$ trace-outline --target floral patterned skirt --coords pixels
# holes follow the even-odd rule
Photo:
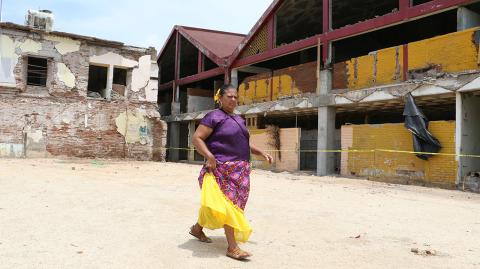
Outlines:
[[[249,161],[233,161],[223,163],[217,162],[217,166],[213,173],[221,190],[230,201],[244,211],[249,195],[250,189],[250,177],[251,167]],[[204,165],[201,171],[198,179],[199,181],[200,188],[202,188],[203,178],[208,171]]]
[[[226,225],[233,228],[236,241],[241,242],[246,242],[253,230],[244,215],[244,209],[249,195],[250,179],[249,181],[250,169],[250,164],[246,161],[236,161],[232,162],[218,163],[214,172],[210,173],[205,167],[200,171],[199,182],[201,189],[201,204],[199,212],[198,223],[203,227],[210,229],[218,229],[222,228]]]

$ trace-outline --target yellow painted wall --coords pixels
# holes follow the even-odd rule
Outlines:
[[[432,156],[427,162],[418,158],[413,154],[405,153],[398,153],[378,152],[372,153],[342,153],[342,175],[349,175],[365,176],[382,179],[380,178],[402,179],[409,182],[425,183],[449,187],[453,187],[455,183],[457,170],[457,163],[454,156]],[[411,133],[401,124],[381,124],[377,125],[350,125],[342,126],[342,149],[385,149],[405,151],[413,151],[413,143]],[[429,130],[440,142],[442,146],[440,153],[455,153],[455,121],[436,121],[430,123]]]
[[[430,65],[439,65],[441,71],[446,72],[457,72],[478,69],[478,47],[474,41],[474,35],[478,27],[466,30],[444,35],[408,44],[409,48],[408,60],[409,64],[409,70],[419,69],[428,67]]]
[[[448,72],[452,73],[478,69],[478,46],[474,40],[475,32],[480,28],[473,28],[466,30],[452,33],[414,42],[408,44],[408,71],[429,68],[436,66],[440,72]],[[376,51],[364,56],[353,58],[345,62],[347,71],[341,70],[333,71],[340,73],[347,72],[347,77],[346,86],[350,89],[358,89],[389,84],[404,80],[403,75],[403,59],[405,51],[403,46],[397,46]]]
[[[381,85],[400,81],[404,78],[402,77],[403,69],[403,46],[396,46],[398,47],[389,48],[377,51],[376,75],[375,79],[377,85]]]
[[[276,70],[272,73],[264,73],[246,78],[239,86],[239,104],[244,105],[277,100],[285,97],[289,97],[308,92],[316,92],[316,62],[307,63],[278,70]]]
[[[391,48],[383,49],[361,57],[353,58],[346,62],[348,79],[348,88],[353,89],[357,89],[370,87],[387,84],[400,81],[402,80],[403,60],[403,45]]]

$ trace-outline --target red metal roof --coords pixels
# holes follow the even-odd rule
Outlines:
[[[220,58],[225,58],[230,56],[240,43],[246,36],[242,34],[225,32],[189,27],[181,26],[182,32],[190,36],[197,41],[200,45],[213,53]]]
[[[220,66],[226,66],[226,59],[231,56],[233,52],[245,37],[245,35],[241,34],[205,29],[183,26],[175,26],[164,46],[160,52],[158,58],[162,57],[167,45],[171,38],[175,37],[174,33],[178,31],[178,32],[198,49],[207,57]]]

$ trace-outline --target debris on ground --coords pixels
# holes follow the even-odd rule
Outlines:
[[[435,256],[437,255],[437,251],[432,249],[428,249],[422,250],[418,248],[411,248],[411,252],[417,255],[428,256]]]

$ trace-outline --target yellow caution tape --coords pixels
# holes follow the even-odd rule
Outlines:
[[[454,156],[463,157],[476,158],[480,158],[480,155],[465,154],[445,153],[418,152],[412,151],[393,150],[385,149],[354,149],[332,150],[320,150],[322,149],[314,150],[310,150],[288,149],[284,149],[282,150],[265,150],[265,152],[296,152],[303,153],[301,152],[310,153],[368,153],[381,152],[394,153],[417,154],[429,155],[442,156],[449,156],[456,157]],[[159,149],[170,150],[176,150],[195,151],[195,148],[189,148],[167,147],[163,147]]]

